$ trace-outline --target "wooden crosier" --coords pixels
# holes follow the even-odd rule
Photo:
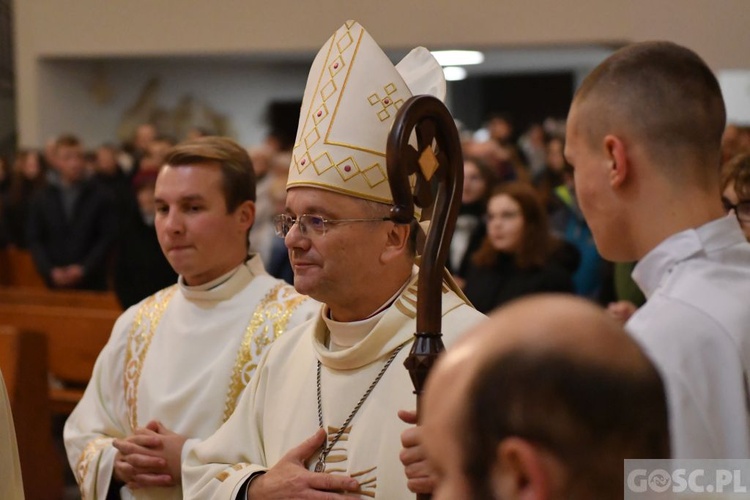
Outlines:
[[[463,161],[458,133],[452,116],[443,103],[433,96],[421,95],[410,98],[399,110],[388,138],[386,156],[389,182],[394,201],[390,216],[394,222],[409,224],[414,218],[414,204],[425,210],[434,205],[421,259],[418,280],[416,331],[413,346],[404,364],[410,374],[417,397],[417,414],[421,414],[421,395],[428,374],[444,346],[441,337],[441,304],[444,269],[460,205],[463,180]],[[410,175],[417,177],[413,190],[409,180]],[[416,138],[417,148],[410,144],[413,134]],[[431,496],[418,494],[417,499],[427,499]]]

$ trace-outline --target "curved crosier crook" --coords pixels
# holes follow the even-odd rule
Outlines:
[[[459,209],[463,179],[463,162],[458,132],[450,112],[440,100],[431,96],[421,95],[410,98],[399,110],[388,138],[386,156],[389,181],[394,201],[390,216],[395,222],[408,223],[414,218],[414,204],[424,209],[435,203],[421,261],[418,280],[416,338],[405,364],[410,373],[417,397],[417,410],[420,410],[419,400],[427,375],[438,355],[444,348],[441,338],[441,299],[444,268]],[[408,143],[414,131],[417,141],[417,149]],[[415,191],[411,189],[409,178],[413,173],[416,177]]]

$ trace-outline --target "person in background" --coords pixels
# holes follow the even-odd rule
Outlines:
[[[107,264],[111,249],[117,235],[117,218],[112,200],[106,193],[102,193],[92,181],[85,177],[85,167],[81,143],[74,135],[63,135],[57,139],[54,151],[54,164],[57,175],[43,188],[36,193],[30,204],[27,226],[28,244],[38,271],[50,288],[70,288],[94,290],[106,290],[108,286],[108,271]]]
[[[132,181],[136,202],[136,207],[127,212],[121,224],[122,230],[116,250],[114,272],[114,291],[122,307],[126,309],[162,289],[174,284],[178,276],[163,253],[154,227],[156,211],[155,200],[155,186],[157,174],[153,172],[139,172]]]
[[[646,300],[645,296],[633,279],[631,274],[638,262],[616,262],[611,264],[612,272],[612,290],[613,296],[612,300],[607,303],[607,312],[615,319],[624,324]]]
[[[725,128],[722,137],[721,149],[722,153],[722,164],[725,164],[738,155],[744,153],[750,153],[750,126],[744,126],[732,123],[728,123]]]
[[[578,295],[593,299],[600,296],[604,282],[605,269],[603,260],[597,249],[591,230],[580,208],[576,192],[573,167],[567,162],[562,170],[563,182],[553,189],[555,210],[549,216],[553,233],[574,246],[580,256],[580,260],[576,270],[573,275],[574,290]]]
[[[573,292],[573,286],[570,269],[566,269],[558,260],[564,244],[551,234],[544,208],[533,188],[525,183],[515,182],[501,185],[492,193],[487,206],[487,236],[479,249],[473,256],[466,276],[464,293],[479,311],[486,313],[512,299],[528,294],[542,292]]]
[[[164,163],[164,159],[167,153],[177,142],[174,138],[166,135],[157,135],[147,144],[146,148],[141,157],[137,169],[134,173],[135,176],[140,172],[158,172]]]
[[[746,374],[750,372],[750,308],[746,302],[750,288],[750,248],[736,217],[727,217],[721,203],[720,147],[727,116],[718,80],[705,62],[691,50],[670,42],[646,42],[629,45],[609,56],[585,78],[573,99],[567,121],[566,158],[575,169],[575,187],[580,207],[592,231],[597,248],[603,257],[614,262],[638,262],[632,276],[648,299],[626,323],[626,328],[641,344],[664,378],[668,400],[673,458],[750,458],[750,415],[747,404],[749,396]]]
[[[426,490],[432,490],[434,500],[509,500],[534,499],[621,500],[625,485],[622,465],[626,459],[667,459],[670,455],[668,417],[664,387],[657,370],[633,339],[600,309],[588,301],[576,297],[545,295],[523,298],[504,307],[462,337],[454,348],[442,355],[427,381],[423,405],[424,451],[436,474],[423,482]]]
[[[27,231],[30,203],[36,192],[46,185],[46,176],[40,164],[38,151],[30,149],[21,149],[16,154],[11,175],[10,185],[7,192],[0,199],[2,206],[0,210],[0,215],[3,219],[8,237],[8,243],[22,249],[28,248]]]
[[[131,181],[122,169],[118,162],[119,151],[113,144],[102,144],[96,150],[94,154],[93,169],[93,180],[101,190],[106,191],[111,197],[113,201],[117,215],[118,221],[124,221],[134,208],[135,202],[131,185]]]
[[[542,172],[546,165],[547,151],[547,137],[542,123],[532,123],[526,131],[518,140],[518,146],[524,157],[529,170],[529,174],[532,179],[536,177]]]
[[[248,233],[254,221],[255,182],[250,160],[245,150],[227,138],[208,137],[182,143],[169,152],[156,180],[154,195],[156,231],[161,249],[179,277],[178,283],[162,290],[126,310],[118,319],[108,342],[100,354],[85,394],[65,424],[64,440],[70,466],[75,473],[83,498],[137,498],[182,499],[181,474],[182,460],[193,445],[211,435],[232,414],[245,385],[253,378],[257,364],[269,345],[290,327],[300,324],[319,311],[320,305],[296,293],[290,286],[267,275],[258,255],[248,255]],[[141,191],[143,199],[152,194]]]
[[[748,241],[750,241],[750,152],[737,155],[723,166],[722,185],[722,202],[727,213],[734,213]]]
[[[479,248],[486,234],[485,217],[487,206],[487,202],[496,182],[495,176],[491,168],[478,159],[472,158],[464,158],[464,178],[461,203],[454,233],[450,246],[450,251],[447,266],[459,283],[465,278],[471,256]]]
[[[563,155],[564,147],[564,139],[560,137],[554,136],[548,139],[545,146],[546,154],[544,168],[533,177],[532,183],[539,194],[541,202],[545,207],[549,216],[551,216],[561,208],[562,201],[555,194],[555,190],[560,186],[564,184],[566,180],[565,176],[566,162]]]

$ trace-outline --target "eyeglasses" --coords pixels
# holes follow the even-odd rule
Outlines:
[[[326,233],[328,226],[343,223],[366,222],[379,222],[391,220],[390,217],[372,218],[338,219],[328,219],[315,215],[305,214],[295,217],[285,214],[274,215],[273,221],[276,235],[283,238],[288,234],[294,224],[298,224],[299,231],[304,236],[308,236],[312,233],[321,235]]]
[[[730,201],[725,198],[722,198],[722,202],[727,214],[730,210],[734,210],[736,216],[739,221],[744,222],[750,222],[750,200],[741,201],[736,204],[732,204]]]

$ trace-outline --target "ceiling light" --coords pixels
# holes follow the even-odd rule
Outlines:
[[[445,66],[443,70],[446,81],[458,81],[463,80],[467,77],[467,72],[465,68],[458,66]]]
[[[481,64],[484,60],[484,54],[478,51],[460,50],[446,50],[442,51],[433,51],[431,52],[441,66],[457,66]]]

